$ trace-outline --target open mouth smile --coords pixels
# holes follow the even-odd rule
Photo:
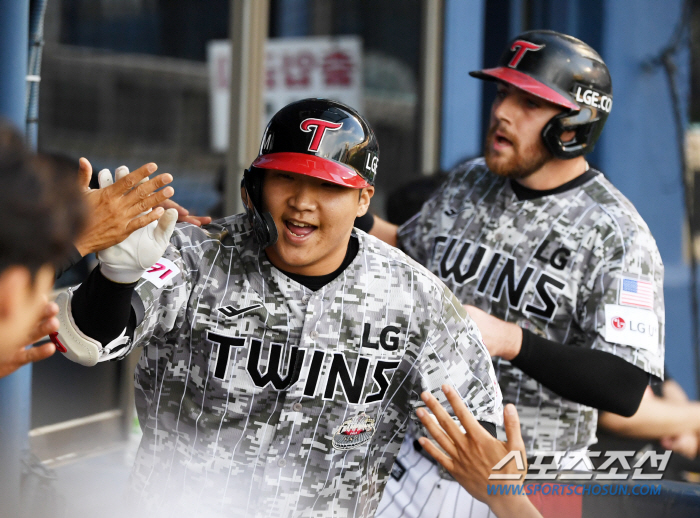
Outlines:
[[[304,238],[308,236],[315,231],[318,227],[315,226],[308,223],[298,221],[290,220],[285,220],[284,223],[289,233],[293,236],[297,238]]]

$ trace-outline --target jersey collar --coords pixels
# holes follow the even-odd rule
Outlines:
[[[551,195],[558,194],[571,190],[587,182],[600,173],[593,168],[589,168],[584,173],[564,184],[556,188],[547,190],[537,190],[526,187],[515,181],[509,179],[510,186],[519,201],[531,200],[540,198]]]

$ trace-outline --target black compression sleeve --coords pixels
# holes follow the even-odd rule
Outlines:
[[[628,417],[634,414],[638,408],[649,380],[649,373],[610,353],[597,350],[563,345],[539,336],[527,330],[523,330],[523,341],[521,351],[511,363],[558,395],[575,402]]]
[[[57,264],[55,266],[55,278],[57,279],[61,277],[61,275],[74,266],[83,259],[83,257],[74,245],[71,245],[69,256],[65,258]]]
[[[101,274],[98,266],[90,274],[73,295],[71,310],[76,325],[83,333],[105,345],[119,336],[126,327],[130,324],[128,331],[133,333],[135,319],[132,311],[131,300],[137,283],[123,284],[112,282]]]

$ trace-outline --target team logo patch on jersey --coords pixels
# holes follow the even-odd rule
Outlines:
[[[375,420],[369,417],[364,412],[346,421],[335,431],[332,441],[333,448],[340,451],[344,451],[352,449],[367,443],[372,437],[375,431]]]

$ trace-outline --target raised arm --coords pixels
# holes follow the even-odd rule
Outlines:
[[[138,280],[152,266],[162,257],[167,247],[178,216],[177,210],[157,208],[145,215],[136,214],[135,219],[143,221],[146,216],[153,220],[145,226],[127,223],[127,228],[135,226],[123,241],[98,252],[99,266],[75,292],[70,291],[61,293],[57,299],[60,328],[58,335],[53,337],[58,349],[73,361],[90,366],[102,361],[119,357],[126,353],[130,338],[125,331],[131,314],[131,296]],[[122,171],[122,178],[118,178],[118,182],[129,176]],[[118,214],[115,218],[121,220]]]

